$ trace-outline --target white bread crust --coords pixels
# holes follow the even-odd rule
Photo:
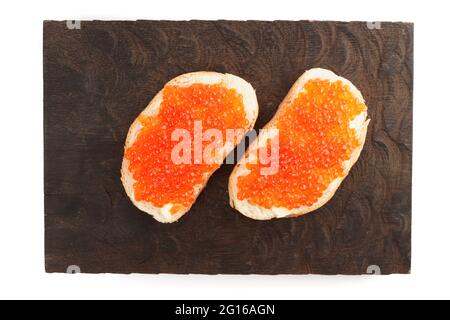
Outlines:
[[[367,110],[359,114],[349,125],[356,130],[358,139],[360,143],[358,147],[353,151],[350,158],[343,163],[344,171],[344,175],[332,181],[319,199],[311,206],[304,206],[292,209],[281,207],[266,208],[253,204],[246,200],[239,200],[237,196],[238,192],[237,182],[239,177],[249,173],[245,165],[245,161],[252,161],[256,156],[258,146],[264,146],[270,137],[266,134],[258,137],[250,146],[244,156],[235,167],[229,179],[229,185],[230,205],[247,217],[257,220],[268,220],[276,218],[295,217],[303,215],[313,211],[321,207],[331,199],[342,182],[348,174],[351,168],[357,161],[363,148],[367,132],[367,128],[370,120],[367,120]],[[363,97],[360,91],[348,80],[338,76],[329,70],[317,68],[306,71],[294,84],[280,105],[275,115],[270,122],[266,124],[265,129],[274,128],[274,123],[278,116],[298,95],[304,89],[304,85],[310,80],[315,79],[328,80],[332,82],[340,80],[344,85],[348,85],[352,93],[360,102],[364,103]]]
[[[247,131],[253,128],[255,122],[258,115],[258,105],[255,91],[249,83],[241,78],[230,74],[224,74],[213,72],[195,72],[181,75],[169,81],[165,86],[188,86],[196,83],[207,84],[222,84],[230,89],[235,89],[243,98],[243,102],[248,122],[248,128],[242,128]],[[158,221],[164,223],[171,223],[176,221],[182,217],[191,207],[195,200],[191,204],[189,207],[184,207],[175,214],[171,213],[171,208],[176,204],[168,203],[161,207],[154,206],[151,202],[145,201],[138,201],[135,199],[133,186],[135,182],[129,170],[129,161],[124,157],[122,162],[121,173],[121,180],[127,195],[136,207],[145,212],[151,215]],[[163,90],[161,90],[151,101],[146,108],[142,111],[141,115],[152,117],[157,116],[163,99]],[[124,150],[133,145],[142,127],[138,116],[130,127],[126,140]],[[196,199],[206,185],[209,178],[213,172],[205,175],[202,183],[193,187],[195,191]],[[225,144],[220,153],[224,155],[222,160],[234,149],[235,145]]]

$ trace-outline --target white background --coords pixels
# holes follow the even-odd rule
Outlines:
[[[444,8],[446,1],[424,2],[421,6],[412,1],[375,0],[371,1],[264,1],[260,0],[182,1],[111,1],[97,2],[77,0],[68,2],[56,1],[2,2],[0,29],[0,83],[1,154],[0,213],[0,298],[139,298],[158,299],[209,298],[258,299],[262,298],[305,299],[356,298],[450,298],[450,215],[448,190],[449,172],[449,126],[450,111],[448,78],[450,53],[449,46],[449,9]],[[244,19],[255,19],[399,21],[415,22],[415,55],[413,193],[413,256],[412,275],[375,277],[313,276],[229,276],[117,275],[52,275],[44,273],[43,149],[42,19],[100,19]]]

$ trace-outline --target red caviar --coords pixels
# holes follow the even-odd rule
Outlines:
[[[163,89],[163,98],[158,115],[154,117],[140,116],[139,120],[143,127],[139,132],[135,142],[125,152],[125,157],[129,162],[129,169],[135,181],[134,188],[134,194],[137,201],[150,201],[154,206],[161,207],[168,203],[174,203],[172,214],[184,207],[189,207],[195,199],[196,193],[194,189],[195,185],[202,184],[204,175],[211,173],[218,168],[220,164],[193,164],[176,164],[172,161],[171,154],[173,148],[178,142],[171,139],[172,132],[177,129],[185,129],[194,137],[194,121],[201,121],[203,130],[214,129],[221,130],[224,137],[226,129],[233,128],[247,128],[247,121],[242,96],[234,89],[230,89],[221,84],[208,85],[204,84],[193,84],[186,87],[168,86]]]
[[[366,106],[353,96],[348,86],[339,81],[317,80],[309,80],[305,85],[303,91],[281,112],[277,116],[273,123],[279,130],[279,171],[273,175],[260,175],[261,168],[268,166],[259,162],[254,164],[246,164],[251,173],[238,178],[238,200],[245,200],[265,208],[280,207],[291,209],[314,204],[333,180],[344,175],[343,161],[348,160],[352,152],[359,144],[355,129],[349,127],[349,122],[353,120],[357,115],[366,110]]]

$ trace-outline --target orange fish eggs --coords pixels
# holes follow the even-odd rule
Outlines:
[[[207,85],[203,84],[194,84],[186,87],[168,86],[163,89],[163,99],[157,116],[152,117],[140,116],[139,120],[143,126],[138,135],[135,142],[126,150],[125,157],[129,162],[129,169],[135,181],[134,186],[135,200],[151,202],[154,206],[161,207],[168,203],[172,203],[187,207],[195,200],[196,194],[194,186],[203,183],[204,177],[218,168],[219,164],[176,164],[172,161],[171,154],[173,148],[177,142],[172,141],[171,136],[172,132],[177,129],[184,129],[189,131],[192,137],[194,135],[193,128],[194,122],[201,121],[203,130],[218,129],[224,134],[227,128],[247,128],[247,122],[242,97],[235,89],[230,89],[220,84]]]
[[[245,200],[265,208],[282,207],[289,209],[313,205],[321,196],[331,182],[344,174],[343,162],[349,159],[353,150],[359,145],[355,130],[348,125],[357,115],[366,110],[366,106],[353,96],[349,88],[340,81],[332,82],[325,80],[310,80],[305,84],[304,89],[290,105],[286,106],[274,121],[274,125],[279,129],[279,170],[275,175],[260,175],[261,163],[247,164],[250,174],[238,178],[238,200]]]

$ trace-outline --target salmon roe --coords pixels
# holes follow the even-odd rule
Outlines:
[[[242,96],[234,89],[230,89],[221,84],[193,84],[187,87],[167,86],[163,89],[163,99],[157,116],[150,117],[141,115],[138,119],[143,127],[139,132],[135,142],[125,152],[125,157],[129,162],[129,170],[135,181],[134,186],[134,193],[136,201],[147,201],[158,207],[162,207],[168,203],[173,203],[172,214],[184,207],[189,207],[195,199],[197,193],[193,186],[203,183],[204,176],[213,172],[218,168],[219,164],[194,163],[194,159],[190,164],[177,164],[172,161],[171,154],[173,148],[180,141],[172,141],[172,132],[177,129],[188,130],[194,142],[194,122],[201,121],[203,131],[214,128],[220,130],[225,138],[225,129],[234,128],[244,128],[248,127]],[[193,154],[193,141],[191,151]]]
[[[290,209],[313,205],[321,196],[330,183],[337,178],[344,175],[343,161],[348,160],[352,152],[359,144],[355,129],[349,127],[349,122],[362,112],[367,110],[366,106],[353,96],[348,86],[339,81],[317,80],[309,80],[305,85],[303,90],[283,111],[278,114],[273,123],[279,130],[279,164],[278,173],[271,175],[261,175],[261,168],[268,167],[259,162],[246,165],[250,172],[249,174],[238,178],[238,200],[245,200],[265,208],[278,207],[284,207]]]

